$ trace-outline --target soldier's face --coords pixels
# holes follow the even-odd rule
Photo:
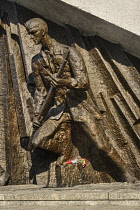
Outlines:
[[[29,35],[30,33],[30,38],[33,39],[33,40],[36,45],[40,43],[41,43],[41,42],[43,35],[42,30],[33,28],[34,29],[30,29]]]

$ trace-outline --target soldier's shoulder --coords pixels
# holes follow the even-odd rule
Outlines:
[[[69,55],[70,59],[74,60],[78,59],[79,60],[80,59],[81,61],[82,57],[79,51],[74,47],[70,47],[70,57]]]
[[[60,43],[55,40],[53,40],[54,48],[55,55],[56,54],[60,54],[58,53],[62,54],[67,53],[65,52],[70,51],[70,54],[73,58],[73,56],[76,57],[78,56],[79,57],[80,55],[79,51],[74,47],[70,46]]]
[[[71,48],[67,45],[60,43],[55,40],[53,40],[53,44],[54,50],[56,53],[58,51],[65,52],[65,51],[70,49]]]
[[[76,53],[76,54],[80,52],[74,47],[70,47],[69,50],[70,48],[70,53]]]

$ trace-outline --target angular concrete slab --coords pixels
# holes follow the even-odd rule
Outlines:
[[[108,40],[113,42],[118,43],[123,46],[124,50],[140,58],[140,27],[139,29],[140,15],[139,11],[140,9],[140,5],[137,0],[129,1],[131,0],[126,1],[118,0],[119,1],[106,0],[102,1],[102,0],[70,0],[29,0],[31,1],[25,0],[9,0],[19,4],[39,14],[44,17],[62,25],[67,23],[81,30],[81,32],[87,35],[94,35],[96,34]]]
[[[109,193],[109,200],[139,200],[140,202],[140,190],[136,190],[126,189],[128,190],[124,189],[120,189],[122,190],[116,190],[112,192]]]

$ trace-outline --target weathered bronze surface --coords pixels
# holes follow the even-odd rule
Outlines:
[[[67,25],[65,27],[59,26],[48,20],[43,20],[36,14],[18,5],[2,0],[0,7],[0,82],[1,86],[0,97],[0,115],[1,119],[0,130],[0,165],[2,168],[2,174],[6,172],[10,175],[9,184],[20,184],[33,183],[51,187],[71,186],[81,184],[122,181],[133,182],[139,180],[140,170],[140,112],[139,108],[140,92],[140,78],[139,74],[140,68],[140,60],[124,52],[120,46],[109,42],[97,36],[91,37],[82,36],[78,30]],[[50,87],[54,87],[48,104],[50,109],[43,115],[43,121],[38,117],[43,103],[48,95]],[[63,162],[70,160],[81,160],[87,159],[86,167],[82,167],[82,162],[67,165]],[[59,79],[57,76],[58,71],[68,51],[70,52]],[[33,144],[32,152],[28,151],[28,145],[30,139],[30,150]]]
[[[100,133],[103,131],[98,131],[99,126],[95,124],[95,119],[94,112],[89,111],[93,109],[88,102],[87,95],[87,91],[89,87],[89,83],[88,79],[85,65],[81,55],[76,48],[63,45],[53,39],[52,40],[48,34],[48,27],[46,23],[42,20],[38,18],[34,18],[25,23],[29,33],[33,39],[36,44],[42,43],[42,48],[40,53],[33,58],[32,62],[34,78],[36,86],[35,97],[35,116],[33,122],[33,126],[35,127],[39,126],[38,115],[40,114],[43,102],[48,95],[51,87],[55,87],[54,95],[54,99],[50,102],[50,108],[44,117],[42,116],[45,120],[43,124],[34,134],[32,141],[34,148],[42,145],[43,141],[48,142],[54,133],[56,133],[60,125],[65,122],[71,123],[75,122],[79,122],[91,140],[95,139],[95,144],[99,146],[103,147],[102,143],[99,141],[103,141]],[[62,164],[69,156],[65,154],[70,154],[71,150],[71,147],[63,149],[63,158],[59,156],[59,164]],[[61,78],[58,78],[57,75],[59,69],[68,51],[70,52],[68,56],[67,61],[63,69],[63,73],[61,74]],[[98,119],[101,119],[100,115],[96,112],[96,117],[98,114]],[[53,152],[57,152],[54,148]]]

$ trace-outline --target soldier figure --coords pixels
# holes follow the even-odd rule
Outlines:
[[[29,33],[36,44],[42,43],[42,48],[40,54],[36,56],[32,59],[32,67],[35,80],[36,87],[35,98],[35,116],[39,115],[39,111],[44,100],[51,85],[56,87],[53,106],[50,108],[49,112],[46,117],[46,120],[43,125],[47,128],[46,133],[48,137],[49,137],[64,119],[70,119],[76,115],[70,117],[69,111],[75,107],[79,102],[76,97],[82,101],[86,95],[85,91],[88,89],[89,85],[88,79],[85,66],[82,58],[79,52],[75,48],[60,44],[48,35],[48,28],[46,23],[42,20],[38,18],[34,18],[25,23]],[[61,78],[56,78],[56,74],[68,50],[71,52],[68,58],[68,61],[65,66]],[[41,128],[36,132],[35,138],[33,138],[33,142],[34,146],[37,146],[41,140],[37,137],[40,132]],[[34,119],[35,125],[37,123]],[[73,96],[72,100],[69,99]]]
[[[79,122],[82,126],[83,129],[89,138],[92,139],[98,148],[104,150],[115,162],[119,164],[121,163],[120,158],[115,150],[110,143],[102,130],[98,125],[97,118],[100,119],[100,115],[96,112],[96,117],[95,115],[95,111],[90,103],[89,97],[87,91],[89,87],[89,83],[88,79],[85,65],[81,55],[75,48],[64,45],[59,43],[55,40],[50,37],[48,33],[48,28],[47,24],[43,20],[38,18],[34,18],[26,22],[26,27],[28,31],[36,45],[40,43],[42,44],[42,48],[40,53],[32,59],[32,64],[33,72],[35,80],[36,87],[35,98],[35,112],[34,125],[39,127],[34,134],[32,139],[32,143],[34,147],[38,147],[43,140],[48,141],[52,135],[53,135],[60,124],[67,121],[72,121]],[[55,86],[55,94],[52,103],[48,112],[45,118],[43,125],[39,125],[39,122],[35,120],[39,113],[41,107],[44,100],[47,95],[50,86]],[[62,73],[61,78],[56,78],[56,74],[68,50],[70,51],[67,62]]]

